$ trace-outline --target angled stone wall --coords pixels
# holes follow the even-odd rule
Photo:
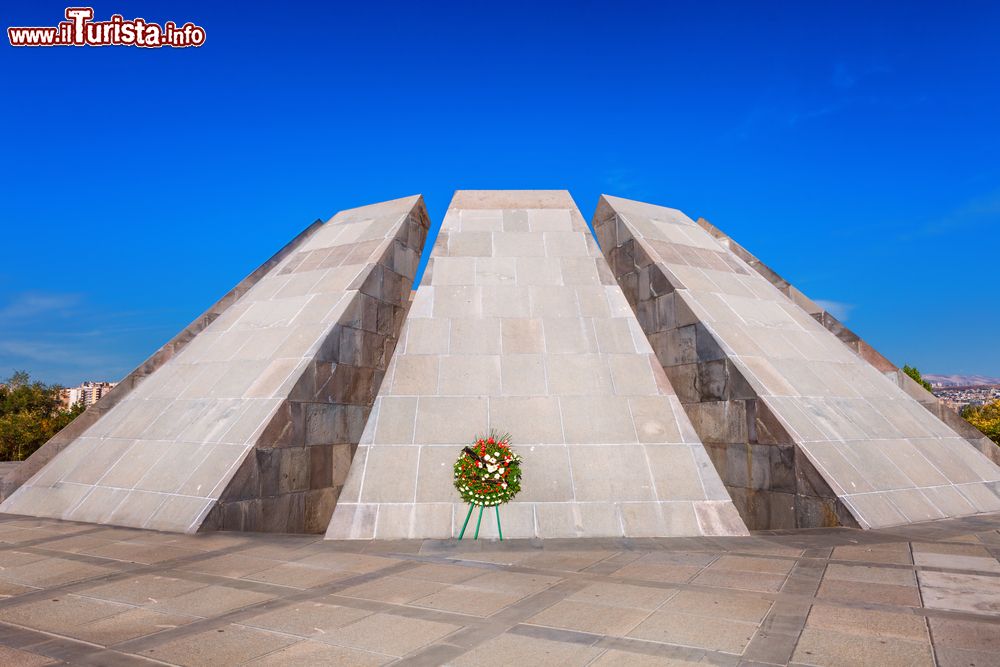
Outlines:
[[[704,230],[675,210],[604,196],[594,218],[594,230],[616,276],[745,521],[752,528],[782,528],[845,525],[878,527],[1000,510],[1000,469],[871,365],[845,348],[834,335]]]
[[[127,396],[150,375],[183,349],[188,343],[242,296],[277,264],[289,255],[323,224],[318,219],[239,283],[214,304],[130,373],[96,403],[90,407],[54,436],[27,459],[9,470],[0,480],[0,500],[6,499],[26,481],[36,474],[60,452]]]
[[[316,532],[325,528],[403,320],[428,222],[419,196],[341,212],[268,269],[264,275],[189,342],[97,420],[0,505],[2,512],[183,532],[212,528]]]
[[[704,218],[699,218],[697,224],[707,231],[721,243],[740,258],[831,332],[855,353],[894,381],[907,393],[933,414],[944,422],[995,463],[1000,464],[1000,447],[932,394],[926,390],[839,320],[796,288],[748,251]]]
[[[744,534],[746,530],[571,197],[564,191],[460,191],[454,197],[403,330],[401,348],[392,361],[326,534],[329,539],[448,538],[459,534],[468,507],[459,503],[452,482],[452,467],[463,446],[491,428],[511,432],[515,449],[523,455],[523,492],[500,510],[505,537],[651,536]],[[496,537],[495,519],[488,513],[482,524],[483,535]]]

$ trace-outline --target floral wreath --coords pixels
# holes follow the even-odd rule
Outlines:
[[[478,438],[472,446],[465,446],[454,465],[454,484],[464,502],[482,507],[500,505],[512,500],[520,490],[521,468],[520,470],[521,457],[510,449],[510,434],[497,435],[494,430],[487,436]]]

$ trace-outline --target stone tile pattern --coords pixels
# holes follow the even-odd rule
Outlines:
[[[0,472],[0,500],[7,498],[18,488],[105,414],[129,395],[135,387],[167,362],[271,270],[275,266],[292,253],[322,225],[322,221],[317,220],[239,283],[214,304],[124,378],[106,395],[54,436],[26,460]]]
[[[516,500],[500,509],[505,537],[567,537],[741,534],[746,530],[572,199],[565,191],[458,191],[448,211],[401,336],[404,346],[392,361],[326,535],[333,539],[446,538],[459,535],[466,511],[452,485],[452,466],[464,445],[491,428],[510,432],[515,449],[524,456],[523,490]],[[483,518],[481,535],[496,535],[496,520],[492,511]]]
[[[294,252],[287,255],[183,348],[101,417],[1,505],[5,512],[179,532],[213,529],[322,533],[326,526],[403,320],[428,223],[421,198],[413,197],[342,212],[313,232]]]
[[[645,332],[749,528],[809,527],[840,524],[879,527],[1000,510],[1000,469],[865,360],[852,353],[830,332],[702,228],[678,211],[604,196],[594,217],[595,233]]]
[[[0,515],[0,663],[22,665],[324,665],[641,665],[851,665],[963,667],[997,665],[1000,650],[1000,518],[981,516],[872,531],[832,529],[738,537],[567,540],[332,542],[313,536],[218,533],[183,535]]]
[[[772,269],[704,218],[699,218],[696,223],[704,229],[795,303],[840,339],[850,349],[898,384],[901,388],[995,463],[1000,464],[1000,447],[932,394],[926,390],[839,320],[783,278]]]

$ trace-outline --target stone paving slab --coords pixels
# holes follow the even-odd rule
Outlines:
[[[987,515],[866,531],[845,528],[759,532],[745,537],[628,538],[483,541],[326,541],[317,536],[223,533],[183,535],[0,515],[0,665],[193,665],[695,665],[1000,665],[1000,515]],[[162,558],[129,559],[145,549],[169,549]]]

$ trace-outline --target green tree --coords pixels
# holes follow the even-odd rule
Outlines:
[[[905,364],[903,368],[904,373],[926,389],[928,392],[932,391],[931,384],[923,379],[920,371],[916,368]]]
[[[1000,400],[996,400],[983,405],[968,405],[963,408],[961,414],[966,420],[999,445],[1000,445]]]
[[[0,383],[0,460],[23,461],[84,410],[82,404],[73,405],[68,411],[61,406],[60,395],[61,386],[47,385],[38,381],[32,381],[28,373],[19,371]]]

